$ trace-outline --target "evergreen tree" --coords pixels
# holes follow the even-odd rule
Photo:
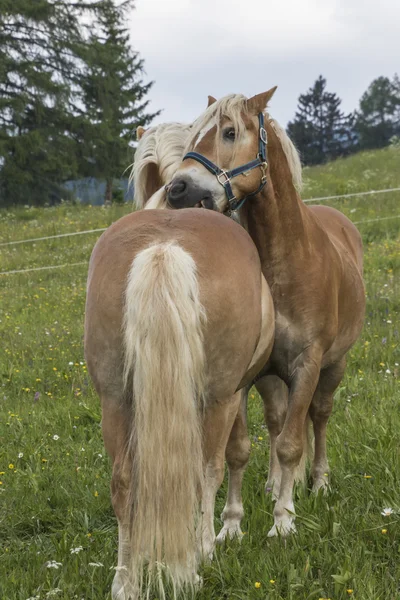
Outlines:
[[[356,114],[356,130],[359,136],[359,144],[361,149],[376,148],[386,146],[393,135],[398,135],[400,132],[400,84],[399,77],[395,75],[392,82],[388,77],[379,77],[372,82],[361,98],[359,109]]]
[[[321,75],[307,93],[299,95],[298,106],[294,120],[288,124],[288,133],[299,150],[304,164],[318,164],[349,153],[353,150],[355,143],[352,115],[346,115],[340,110],[341,100],[337,95],[326,91],[326,81]]]
[[[153,83],[144,84],[141,78],[143,71],[143,62],[130,45],[128,32],[125,27],[127,11],[133,8],[133,0],[126,0],[118,4],[112,0],[100,0],[96,7],[96,18],[87,44],[81,56],[87,66],[80,78],[79,84],[82,90],[82,102],[84,107],[76,137],[81,143],[81,163],[84,175],[93,176],[106,182],[105,202],[110,203],[112,199],[114,179],[119,179],[132,161],[133,150],[130,145],[133,139],[134,130],[140,125],[147,125],[156,114],[145,113],[148,102],[143,99]]]
[[[62,185],[65,180],[83,176],[91,176],[106,179],[108,183],[108,197],[111,196],[112,178],[121,176],[123,171],[132,160],[128,147],[131,130],[135,125],[148,123],[152,116],[144,113],[146,103],[143,99],[151,84],[143,85],[139,76],[143,68],[143,63],[129,45],[128,36],[122,25],[128,9],[132,8],[132,0],[119,3],[114,0],[0,0],[0,204],[20,203],[39,204],[57,201],[66,194]]]
[[[19,203],[41,203],[55,201],[60,198],[62,181],[76,173],[73,141],[67,134],[71,119],[69,101],[71,96],[70,79],[78,66],[71,46],[79,37],[78,14],[82,12],[86,2],[81,2],[79,10],[72,1],[61,2],[54,0],[0,0],[0,200],[2,204]]]

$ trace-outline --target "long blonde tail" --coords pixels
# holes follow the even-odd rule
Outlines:
[[[126,293],[124,332],[125,336],[125,383],[133,381],[133,415],[129,449],[133,463],[131,495],[131,544],[134,580],[142,587],[144,562],[152,580],[157,575],[160,597],[165,597],[162,574],[163,569],[173,583],[174,597],[185,584],[193,585],[196,580],[196,520],[203,477],[201,414],[204,391],[204,355],[202,329],[205,313],[200,301],[195,262],[191,256],[175,242],[157,244],[142,251],[135,257],[130,271]]]

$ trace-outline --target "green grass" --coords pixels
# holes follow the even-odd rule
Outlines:
[[[109,498],[110,467],[101,439],[99,403],[87,376],[82,344],[86,264],[73,268],[0,276],[1,380],[0,407],[0,600],[56,597],[65,600],[110,598],[110,589],[116,563],[117,529]],[[332,472],[332,489],[328,495],[315,497],[300,488],[297,493],[298,534],[285,541],[266,538],[272,523],[272,501],[263,494],[268,462],[268,437],[263,425],[260,401],[254,390],[250,396],[249,427],[253,446],[244,486],[245,519],[242,526],[246,534],[241,544],[234,542],[218,549],[213,563],[203,568],[204,585],[197,599],[302,600],[316,598],[372,600],[398,600],[400,596],[400,349],[399,328],[400,219],[360,225],[365,241],[365,273],[368,301],[365,331],[350,353],[346,375],[336,395],[334,410],[329,426],[329,455]],[[391,149],[364,154],[306,171],[305,197],[400,186],[400,154]],[[0,242],[107,226],[130,207],[106,209],[65,205],[52,209],[21,209],[0,213]],[[97,234],[1,248],[0,271],[88,260]],[[399,213],[400,194],[334,201],[353,221]],[[224,484],[217,497],[216,525],[219,529],[226,488]],[[392,507],[395,512],[389,518],[381,515],[383,507]],[[62,564],[57,568],[47,568],[50,560]]]

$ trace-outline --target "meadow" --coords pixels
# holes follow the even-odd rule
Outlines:
[[[0,600],[43,600],[47,598],[87,600],[108,599],[117,558],[117,527],[109,499],[110,468],[101,437],[99,403],[88,377],[82,345],[87,261],[99,233],[12,245],[0,245],[0,272],[56,265],[69,265],[59,269],[0,275],[1,380],[0,399]],[[296,503],[298,533],[285,541],[266,537],[272,523],[272,500],[263,494],[268,462],[268,435],[263,424],[261,402],[254,389],[250,392],[249,425],[253,449],[244,484],[245,517],[242,525],[245,536],[240,544],[235,540],[218,549],[214,561],[201,569],[204,583],[197,600],[328,600],[400,600],[400,219],[373,220],[400,214],[400,192],[333,200],[329,202],[359,224],[364,239],[367,313],[363,335],[349,354],[345,378],[337,391],[328,433],[332,485],[328,495],[311,496],[308,489],[298,488]],[[320,167],[304,169],[306,198],[400,186],[400,149],[391,148],[364,153]],[[105,208],[64,204],[53,208],[18,208],[0,211],[0,243],[105,227],[132,209],[128,206]],[[216,526],[218,531],[226,490],[226,481],[217,497]]]

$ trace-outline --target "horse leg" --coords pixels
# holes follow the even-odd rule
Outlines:
[[[243,535],[241,530],[240,523],[244,515],[241,491],[244,473],[247,466],[250,454],[250,442],[247,432],[247,400],[249,388],[244,388],[241,392],[241,401],[238,412],[234,421],[227,445],[225,454],[228,467],[228,491],[227,500],[221,518],[224,524],[217,538],[217,543],[222,543],[227,536],[231,539],[237,536],[240,540]]]
[[[131,474],[131,464],[126,449],[129,435],[130,411],[123,407],[120,399],[102,397],[102,429],[105,448],[111,459],[112,463],[111,497],[118,524],[118,564],[112,586],[112,600],[136,600],[138,594],[130,580],[129,573],[131,559],[130,550],[129,509],[128,503]]]
[[[328,420],[332,411],[333,401],[333,395],[343,377],[346,363],[345,357],[341,361],[322,370],[320,374],[319,382],[311,403],[309,413],[313,423],[315,442],[315,451],[313,465],[312,464],[313,492],[317,492],[322,488],[326,491],[328,487],[329,467],[327,458],[326,441],[326,432]]]
[[[287,412],[288,396],[287,386],[280,378],[274,375],[269,375],[258,380],[255,385],[263,401],[265,422],[266,422],[269,434],[270,444],[269,466],[268,479],[265,486],[265,493],[272,493],[274,500],[278,500],[281,482],[281,470],[276,449],[277,439],[283,428]]]
[[[319,349],[311,347],[301,354],[292,366],[292,375],[289,388],[289,400],[287,416],[282,430],[277,439],[276,449],[282,473],[280,492],[274,510],[274,524],[268,534],[269,538],[278,534],[284,536],[295,531],[294,518],[293,490],[297,467],[304,452],[305,443],[304,436],[308,411],[319,379],[321,358],[322,353]]]
[[[214,403],[208,406],[205,411],[203,428],[204,434],[204,463],[205,475],[201,506],[201,520],[199,526],[198,535],[200,547],[199,551],[202,559],[212,558],[215,543],[214,512],[216,494],[223,481],[224,473],[224,458],[229,435],[239,408],[242,392],[240,391],[228,398]]]

